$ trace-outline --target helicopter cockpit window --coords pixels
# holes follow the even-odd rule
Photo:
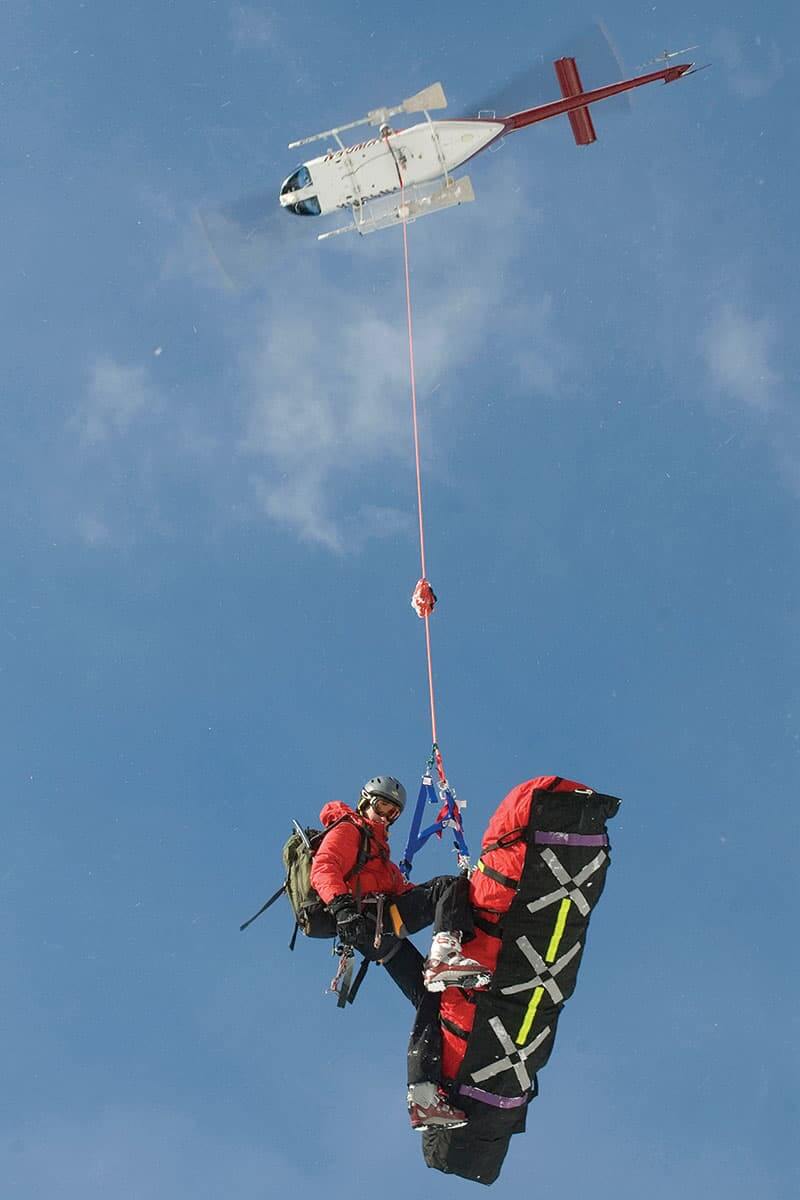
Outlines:
[[[298,215],[304,215],[311,216],[320,215],[321,211],[320,203],[316,197],[310,197],[291,206],[293,211]]]
[[[307,167],[303,165],[286,180],[281,189],[281,195],[301,190],[312,186],[312,181],[310,173]],[[321,210],[317,196],[308,196],[294,204],[290,204],[285,207],[290,211],[298,215],[314,216],[320,214]]]
[[[291,192],[310,186],[312,182],[309,170],[304,164],[297,170],[286,180],[281,189],[281,194],[285,194]]]

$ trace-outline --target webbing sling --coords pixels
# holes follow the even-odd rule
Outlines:
[[[358,854],[354,865],[343,877],[344,882],[349,883],[355,876],[357,881],[354,895],[356,902],[357,911],[361,912],[362,906],[362,898],[360,873],[369,861],[377,859],[385,861],[389,858],[388,852],[380,850],[374,855],[369,855],[369,848],[374,837],[367,828],[345,816],[339,821],[348,820],[359,829],[361,837]]]
[[[490,879],[511,890],[516,891],[519,885],[519,880],[506,876],[490,867],[482,859],[478,859],[477,868]]]
[[[339,967],[335,977],[330,986],[330,990],[337,994],[337,1007],[342,1008],[347,1004],[350,988],[350,984],[353,974],[353,964],[354,954],[351,948],[347,946],[346,953],[341,954]]]
[[[370,959],[363,958],[361,964],[353,982],[347,993],[346,1002],[353,1003],[365,976],[370,963]]]
[[[243,923],[240,927],[240,931],[243,931],[252,923],[283,895],[286,890],[287,885],[285,881],[281,886],[262,906],[257,912]]]
[[[439,1018],[440,1025],[449,1032],[462,1040],[467,1041],[469,1038],[469,1033],[450,1019],[440,1015]]]
[[[503,932],[503,926],[502,921],[493,922],[483,917],[477,911],[473,915],[473,925],[489,936],[502,940]]]
[[[500,849],[505,849],[523,840],[525,832],[524,828],[517,828],[502,836],[496,841],[482,848],[482,853],[488,853]]]

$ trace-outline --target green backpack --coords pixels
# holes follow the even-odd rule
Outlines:
[[[331,938],[336,936],[336,922],[311,884],[311,872],[314,855],[325,836],[339,824],[353,819],[346,814],[323,830],[302,827],[293,819],[293,832],[283,846],[282,857],[286,877],[284,883],[257,912],[240,926],[240,931],[245,929],[285,893],[292,908],[296,925],[290,942],[290,949],[294,949],[298,929],[306,936],[314,938]],[[343,877],[347,883],[360,872],[370,857],[369,850],[372,835],[360,825],[361,840],[355,866]]]

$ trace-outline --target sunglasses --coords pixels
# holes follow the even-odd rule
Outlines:
[[[400,814],[400,810],[397,805],[385,799],[377,798],[371,801],[371,807],[376,814],[393,822]]]

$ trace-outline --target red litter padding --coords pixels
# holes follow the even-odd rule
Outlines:
[[[411,598],[411,604],[420,618],[424,618],[428,616],[433,612],[437,598],[428,580],[422,577],[417,583]]]

